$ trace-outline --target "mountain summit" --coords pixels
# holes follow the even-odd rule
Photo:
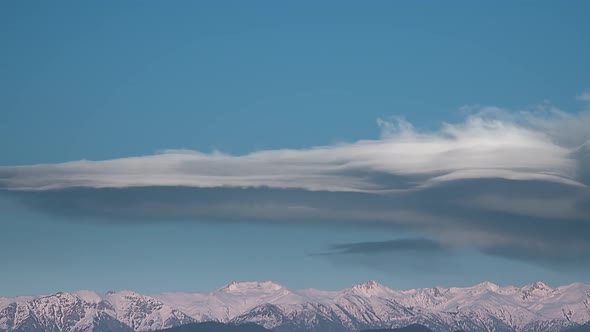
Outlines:
[[[373,280],[366,281],[367,282],[355,285],[350,288],[350,292],[354,292],[354,293],[370,297],[373,296],[380,296],[378,295],[386,296],[389,294],[393,293],[393,290]]]
[[[228,292],[242,292],[259,291],[272,292],[286,288],[278,284],[271,281],[259,282],[242,282],[234,281],[219,289],[219,291]]]

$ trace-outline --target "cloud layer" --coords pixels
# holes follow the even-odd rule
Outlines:
[[[516,118],[509,118],[501,110],[483,109],[480,113],[468,117],[464,124],[445,124],[439,132],[423,133],[415,131],[411,125],[401,120],[394,122],[378,121],[383,130],[382,139],[299,150],[278,150],[262,151],[240,156],[233,156],[220,153],[207,154],[195,151],[169,150],[155,155],[102,161],[78,161],[59,164],[6,167],[0,168],[0,185],[6,190],[47,190],[77,187],[114,188],[149,186],[183,186],[204,188],[227,187],[251,187],[294,188],[318,191],[381,192],[396,190],[417,189],[446,181],[479,178],[499,178],[517,180],[541,180],[583,186],[578,174],[578,162],[573,155],[588,137],[572,137],[578,142],[560,142],[571,138],[572,132],[551,132],[557,130],[575,131],[579,120],[590,123],[587,113],[573,116],[562,113],[547,113],[544,118],[526,114]]]
[[[235,156],[217,152],[208,154],[195,151],[169,150],[155,155],[100,161],[76,161],[66,163],[0,167],[0,190],[27,206],[44,212],[81,218],[90,217],[117,222],[121,220],[152,221],[169,219],[316,222],[343,222],[359,225],[373,225],[418,233],[428,240],[343,245],[335,249],[345,254],[366,250],[405,250],[410,247],[435,250],[452,247],[473,247],[486,254],[551,264],[572,263],[590,259],[590,151],[590,113],[568,114],[545,105],[526,112],[515,112],[489,107],[472,107],[463,109],[469,113],[463,123],[443,124],[437,132],[422,132],[403,120],[377,121],[382,130],[381,139],[296,150],[270,150]]]

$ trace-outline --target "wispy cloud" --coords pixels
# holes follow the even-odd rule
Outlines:
[[[270,150],[235,156],[217,152],[209,154],[184,150],[168,150],[154,155],[99,161],[76,161],[66,163],[0,167],[0,190],[28,207],[49,213],[71,216],[80,219],[91,217],[113,222],[181,219],[202,220],[231,220],[269,222],[340,222],[358,225],[373,225],[420,234],[434,243],[412,242],[413,248],[426,248],[432,245],[475,248],[487,254],[533,261],[570,262],[590,257],[590,189],[590,113],[568,114],[546,104],[530,110],[517,112],[491,107],[470,106],[464,109],[468,114],[463,122],[442,124],[440,130],[432,132],[421,131],[401,119],[377,121],[383,132],[380,139],[295,150]],[[378,245],[358,244],[332,248],[343,253],[352,253],[361,250],[402,250],[406,242],[389,242]]]
[[[576,99],[581,101],[590,102],[590,89],[587,90],[583,92],[579,95],[576,98]]]

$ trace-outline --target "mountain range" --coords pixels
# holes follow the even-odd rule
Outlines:
[[[101,295],[91,291],[63,292],[47,295],[0,298],[0,331],[107,332],[153,331],[200,322],[218,322],[236,325],[253,323],[276,332],[345,332],[372,329],[391,329],[419,324],[438,332],[466,331],[555,332],[582,327],[590,321],[590,285],[578,283],[553,288],[541,282],[532,283],[523,287],[500,287],[488,281],[468,288],[443,287],[396,290],[371,281],[338,291],[327,291],[312,289],[293,290],[268,280],[267,282],[233,282],[210,293],[166,293],[145,295],[130,291],[111,291]]]

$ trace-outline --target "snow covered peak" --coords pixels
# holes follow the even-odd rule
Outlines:
[[[236,293],[259,292],[273,292],[285,289],[282,285],[277,284],[271,281],[259,282],[241,282],[233,281],[225,286],[218,291],[229,293]]]
[[[368,291],[376,289],[383,286],[381,285],[377,282],[373,280],[370,280],[363,283],[357,284],[351,287],[352,289],[364,291]]]
[[[553,290],[551,287],[544,283],[540,281],[538,281],[524,287],[525,288],[532,291],[536,290],[549,291]]]
[[[355,285],[350,288],[350,291],[356,294],[367,296],[386,296],[394,291],[385,286],[380,284],[374,280],[370,280],[360,284]]]
[[[136,331],[151,331],[194,322],[195,320],[191,317],[177,309],[160,301],[153,297],[141,294],[131,291],[121,291],[117,292],[108,292],[106,298],[115,309],[115,318],[120,322],[130,327]]]
[[[521,299],[529,301],[538,298],[542,298],[548,295],[553,292],[553,289],[544,283],[539,281],[525,286],[521,288],[521,294],[522,292]]]
[[[375,289],[381,286],[379,283],[373,280],[370,280],[364,283],[353,286],[354,287],[355,287],[367,290]]]
[[[525,292],[529,292],[534,294],[537,295],[544,296],[554,290],[549,286],[542,282],[539,281],[525,286],[521,289]]]
[[[129,290],[124,290],[120,291],[109,291],[108,290],[107,295],[111,296],[115,295],[122,296],[135,297],[139,297],[144,296],[136,292]]]
[[[83,290],[79,291],[77,291],[73,293],[75,296],[84,301],[90,303],[99,303],[103,301],[103,299],[100,295],[93,291]]]
[[[486,291],[484,290],[495,292],[497,292],[500,288],[499,286],[493,283],[488,281],[485,281],[481,283],[476,285],[474,288],[479,290]]]

